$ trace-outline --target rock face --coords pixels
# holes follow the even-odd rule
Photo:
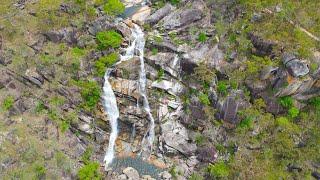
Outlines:
[[[167,16],[162,19],[161,22],[163,22],[163,25],[164,29],[169,30],[171,30],[179,28],[184,26],[189,25],[194,22],[201,19],[203,14],[202,10],[197,8],[198,7],[194,6],[190,8],[180,9],[175,11],[171,13]],[[196,3],[192,4],[195,5]]]
[[[309,69],[308,65],[304,62],[300,60],[293,55],[291,54],[285,53],[283,56],[282,60],[289,73],[294,77],[299,77],[307,75],[309,73]]]
[[[131,18],[132,20],[132,21],[136,22],[140,24],[143,24],[148,17],[150,16],[151,12],[151,8],[148,6],[145,6],[141,7],[136,13],[135,11],[135,15],[134,13]]]
[[[220,119],[221,119],[225,121],[234,125],[239,123],[239,120],[237,116],[238,111],[240,111],[246,108],[250,105],[245,99],[244,95],[242,91],[237,91],[232,93],[223,100],[218,103],[217,107],[219,110],[219,114],[218,112]]]
[[[44,82],[44,80],[42,76],[38,74],[35,68],[33,69],[28,69],[26,70],[24,78],[33,84],[39,87],[41,87]]]
[[[217,150],[213,147],[204,147],[197,150],[197,159],[203,162],[211,163],[215,162],[218,156]]]
[[[171,75],[177,78],[180,72],[180,60],[177,54],[173,53],[157,53],[156,55],[152,55],[148,57],[147,58],[149,62],[150,63],[156,66],[159,66],[164,70]]]
[[[123,170],[123,172],[127,177],[128,180],[136,180],[140,179],[140,176],[137,170],[131,167],[127,167],[127,168]]]
[[[185,154],[185,155],[189,155],[193,154],[196,150],[196,145],[194,144],[189,143],[189,139],[187,129],[181,124],[180,123],[173,120],[168,120],[168,121],[162,124],[161,127],[161,134],[162,134],[161,138],[164,143],[164,149],[165,147],[167,153],[175,153],[179,152]]]
[[[256,35],[253,33],[249,33],[249,36],[252,43],[255,49],[254,48],[253,53],[258,55],[261,56],[267,56],[272,54],[273,46],[276,44],[270,41],[264,40],[260,37]]]
[[[158,10],[146,19],[146,23],[155,24],[171,12],[174,8],[171,4],[166,4],[166,5]]]

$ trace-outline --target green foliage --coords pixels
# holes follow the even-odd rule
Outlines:
[[[164,76],[164,70],[162,68],[158,70],[157,76],[157,80],[160,81]]]
[[[279,102],[282,106],[286,108],[290,108],[293,107],[294,102],[292,97],[290,96],[286,96],[279,98]]]
[[[205,33],[201,32],[198,36],[198,41],[204,43],[207,39],[207,35]]]
[[[111,31],[105,31],[97,33],[96,37],[98,44],[98,48],[101,50],[103,50],[110,47],[115,48],[121,47],[120,46],[122,42],[122,36],[114,30],[109,30]]]
[[[192,173],[190,177],[189,176],[189,180],[204,180],[204,178],[200,175],[196,173]]]
[[[226,95],[227,94],[228,86],[227,88],[227,83],[224,81],[219,81],[217,84],[217,89],[218,93],[223,94],[221,95]]]
[[[203,145],[205,143],[206,139],[202,134],[198,133],[197,133],[195,137],[195,141],[197,145]]]
[[[216,178],[224,178],[228,176],[230,171],[229,167],[222,161],[221,161],[219,162],[218,162],[214,164],[210,164],[207,169],[209,173],[210,176]]]
[[[79,80],[78,85],[81,89],[81,95],[84,101],[83,104],[82,104],[85,109],[91,111],[95,108],[97,103],[98,103],[100,99],[100,95],[101,93],[100,87],[97,82],[93,81],[80,81]]]
[[[253,118],[249,117],[248,117],[244,119],[240,122],[240,123],[238,127],[240,128],[247,129],[251,129],[253,126]]]
[[[59,127],[62,133],[66,132],[66,129],[67,131],[70,127],[70,126],[69,122],[65,121],[66,120],[61,120],[59,124]]]
[[[299,109],[295,107],[291,107],[288,111],[288,114],[290,118],[294,118],[298,117],[299,113],[300,113]]]
[[[89,164],[90,163],[90,159],[92,155],[93,149],[90,147],[89,146],[83,154],[82,153],[81,159],[84,164]]]
[[[110,67],[114,64],[116,63],[119,58],[119,57],[118,53],[114,52],[115,53],[112,53],[106,56],[101,57],[100,59],[95,62],[96,73],[97,75],[102,77],[105,73],[106,69],[106,67]]]
[[[269,57],[264,57],[252,56],[252,59],[249,60],[245,62],[247,66],[247,70],[246,71],[248,75],[252,74],[255,75],[259,73],[261,69],[262,69],[267,66],[271,66],[275,64],[274,63]]]
[[[280,127],[285,127],[289,126],[291,122],[285,117],[280,117],[276,119],[276,125]]]
[[[38,101],[36,105],[35,110],[36,113],[40,113],[44,111],[45,110],[45,106],[43,102],[44,101]]]
[[[42,165],[36,164],[34,168],[36,175],[39,179],[43,179],[45,177],[46,173],[46,168]]]
[[[102,177],[99,171],[99,163],[95,162],[91,162],[87,164],[82,167],[78,172],[78,176],[79,180],[98,180],[102,179]]]
[[[206,64],[202,63],[199,66],[194,68],[194,74],[191,76],[193,77],[198,81],[202,83],[204,86],[208,86],[214,79],[216,75],[215,76],[215,71],[211,69],[208,68]]]
[[[180,0],[169,0],[172,5],[178,5],[180,2]]]
[[[8,110],[13,107],[14,102],[14,98],[11,96],[6,97],[3,101],[2,106],[2,107],[4,110]]]
[[[158,49],[156,48],[152,48],[152,55],[156,55],[158,53]]]
[[[201,103],[205,105],[210,105],[210,101],[209,98],[207,94],[201,92],[198,97]]]
[[[320,97],[315,97],[313,98],[312,98],[308,101],[310,105],[311,105],[317,109],[318,110],[320,110]]]
[[[122,14],[124,12],[125,8],[124,4],[119,0],[108,0],[106,4],[104,5],[103,9],[106,14],[112,16],[116,16]]]
[[[174,166],[170,168],[169,172],[172,176],[173,179],[176,180],[178,176],[178,174],[177,170],[175,166]]]

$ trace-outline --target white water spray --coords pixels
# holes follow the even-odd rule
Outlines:
[[[146,151],[151,154],[155,135],[154,129],[155,125],[153,115],[152,117],[151,111],[148,100],[146,89],[147,80],[144,62],[144,51],[145,43],[144,34],[140,27],[138,25],[134,25],[135,31],[134,36],[136,40],[136,49],[138,50],[139,54],[140,64],[139,85],[140,94],[143,99],[143,107],[148,116],[148,118],[150,122],[148,130],[143,139],[141,145],[142,143],[142,151]],[[147,147],[144,147],[145,141],[147,137]]]
[[[107,168],[113,160],[115,151],[114,149],[115,147],[115,142],[117,138],[118,134],[118,126],[119,110],[117,104],[116,97],[112,89],[112,87],[109,81],[110,74],[112,70],[111,68],[107,69],[104,77],[103,96],[104,104],[104,108],[109,118],[109,121],[111,126],[111,130],[108,147],[107,151],[104,158],[105,166]],[[125,55],[120,57],[120,61],[115,64],[114,66],[133,57],[136,44],[136,40],[134,39],[130,45],[131,46],[127,47]]]
[[[141,96],[143,99],[143,107],[147,114],[150,121],[148,132],[147,132],[142,141],[142,145],[146,144],[145,143],[145,139],[147,138],[147,150],[151,152],[155,134],[154,133],[154,119],[151,113],[146,93],[146,74],[144,64],[144,48],[145,44],[144,33],[138,25],[134,25],[132,32],[133,41],[127,49],[125,55],[120,58],[121,60],[114,65],[119,64],[124,61],[131,59],[134,55],[136,49],[139,53],[140,64],[139,87]],[[117,104],[116,97],[112,89],[112,87],[108,80],[110,76],[112,69],[107,69],[104,78],[105,80],[103,88],[103,92],[104,108],[108,116],[111,127],[111,131],[108,148],[104,158],[105,165],[106,169],[110,164],[114,158],[115,149],[115,142],[117,138],[118,134],[118,126],[119,110]]]

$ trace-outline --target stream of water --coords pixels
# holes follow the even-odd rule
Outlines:
[[[148,116],[149,122],[149,128],[142,141],[142,151],[147,151],[149,155],[152,151],[152,147],[155,135],[154,130],[154,119],[151,113],[146,90],[146,81],[147,83],[144,61],[144,49],[145,43],[144,34],[142,30],[138,25],[134,24],[134,27],[131,29],[132,33],[132,41],[130,45],[126,49],[125,55],[121,56],[120,61],[115,64],[115,66],[120,63],[127,60],[132,59],[135,55],[135,51],[139,52],[138,56],[140,60],[139,85],[139,90],[140,94],[143,99],[143,108]],[[116,97],[112,89],[112,87],[109,81],[110,75],[112,68],[106,70],[104,78],[105,80],[103,88],[103,94],[104,108],[108,116],[111,127],[111,131],[107,151],[104,158],[105,165],[106,169],[112,162],[114,158],[115,150],[115,142],[117,138],[118,134],[118,126],[119,110],[117,104]]]

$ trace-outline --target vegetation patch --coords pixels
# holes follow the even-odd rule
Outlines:
[[[84,101],[82,105],[86,110],[91,111],[95,108],[100,99],[101,91],[100,87],[97,82],[93,81],[80,81],[76,83],[78,84],[78,85],[81,89],[81,95]]]
[[[2,104],[2,108],[5,110],[8,110],[13,107],[14,102],[14,98],[11,96],[9,96],[5,98]]]
[[[210,164],[207,169],[211,177],[216,178],[224,178],[228,176],[229,175],[229,171],[230,171],[228,166],[224,163],[226,162],[221,161],[219,162],[218,162],[214,164]]]
[[[106,56],[101,57],[100,59],[95,62],[96,74],[101,77],[103,77],[105,73],[107,67],[108,68],[110,67],[118,61],[119,57],[118,53],[114,52],[115,53],[112,53]]]
[[[119,0],[108,0],[106,4],[105,4],[103,8],[104,12],[108,15],[114,16],[122,14],[124,12],[125,8],[124,4]]]
[[[102,50],[109,48],[109,47],[116,48],[120,47],[120,46],[122,42],[122,36],[114,30],[109,30],[111,31],[105,31],[97,33],[96,38],[98,43],[98,47],[101,51]]]

